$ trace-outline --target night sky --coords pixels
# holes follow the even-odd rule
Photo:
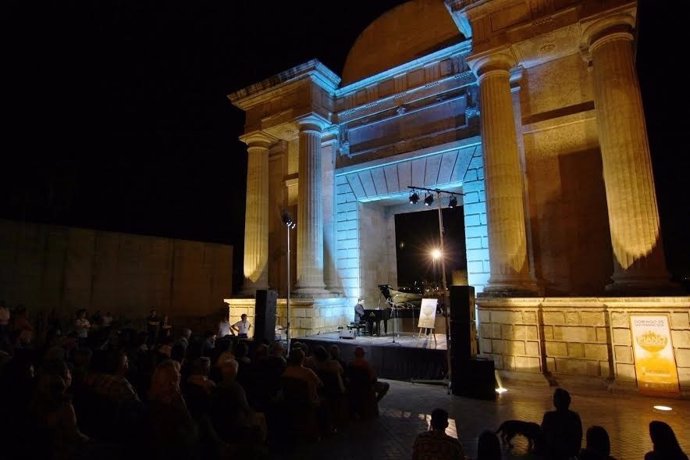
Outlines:
[[[237,272],[241,273],[246,153],[237,136],[242,132],[243,116],[226,98],[227,94],[315,57],[339,75],[349,50],[359,33],[373,20],[401,0],[350,0],[344,3],[303,0],[288,2],[181,0],[120,0],[33,2],[13,0],[3,4],[4,31],[3,76],[4,145],[0,184],[0,217],[12,219],[234,244]],[[686,43],[681,23],[683,16],[671,10],[666,1],[644,0],[641,9],[638,64],[646,109],[668,264],[675,275],[690,274],[690,198],[684,176],[688,172],[690,149],[687,136],[689,100],[686,78],[680,70],[681,56],[666,64],[657,47]],[[670,114],[673,107],[686,110],[680,117]]]

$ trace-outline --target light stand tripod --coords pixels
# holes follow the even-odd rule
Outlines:
[[[428,196],[424,199],[424,203],[428,206],[432,205],[434,198],[432,193],[436,194],[439,227],[440,253],[442,276],[442,286],[443,292],[441,297],[443,304],[443,310],[446,332],[446,356],[447,372],[443,379],[439,380],[413,380],[413,382],[420,383],[439,383],[447,386],[447,393],[451,394],[451,377],[452,373],[451,352],[451,340],[449,324],[449,314],[448,289],[446,277],[445,252],[444,241],[445,230],[444,229],[441,202],[441,193],[449,194],[451,197],[449,205],[454,208],[457,204],[457,200],[456,196],[462,196],[462,193],[451,192],[438,189],[432,189],[421,187],[417,187],[407,186],[413,191],[409,201],[414,204],[419,198],[415,191],[422,190],[429,192]]]
[[[287,241],[287,281],[286,304],[286,329],[287,351],[289,354],[290,348],[290,293],[291,289],[290,270],[290,230],[294,229],[296,225],[289,213],[287,211],[283,211],[282,216],[282,222],[286,225]]]

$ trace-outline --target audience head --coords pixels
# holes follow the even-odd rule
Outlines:
[[[276,356],[283,357],[285,353],[285,349],[281,342],[277,341],[272,344],[270,349],[270,353],[272,356]]]
[[[594,426],[589,427],[586,433],[586,449],[596,453],[604,457],[608,457],[610,454],[610,440],[607,431],[601,426],[594,425]]]
[[[365,352],[364,348],[360,347],[356,347],[354,351],[354,356],[357,358],[361,358],[365,356]]]
[[[61,404],[69,399],[66,394],[67,385],[60,375],[50,374],[44,374],[38,377],[34,390],[32,406],[34,410],[45,411],[55,411]]]
[[[649,427],[650,438],[653,444],[653,450],[656,452],[661,453],[663,458],[675,458],[680,454],[682,454],[682,450],[678,442],[674,432],[670,425],[661,421],[654,420],[650,422]]]
[[[247,316],[246,314],[242,314],[241,316],[241,320],[243,321],[247,320]]]
[[[232,357],[227,355],[219,360],[218,365],[223,381],[227,382],[232,381],[236,378],[238,370],[239,365],[237,361]]]
[[[248,345],[244,342],[241,341],[236,344],[234,349],[234,353],[237,359],[238,358],[243,358],[247,356],[249,352],[249,350]]]
[[[317,361],[322,362],[324,362],[328,360],[330,356],[328,352],[325,348],[324,346],[320,345],[314,349],[314,355]]]
[[[258,344],[254,349],[253,355],[255,360],[257,360],[262,359],[267,357],[269,352],[269,348],[268,345],[264,344]]]
[[[41,368],[41,375],[55,375],[61,377],[64,383],[66,388],[70,387],[72,380],[72,376],[71,371],[67,363],[63,360],[55,359],[44,361],[44,362]]]
[[[92,349],[84,347],[74,349],[72,353],[72,360],[75,367],[86,368],[88,367],[92,358],[93,354]]]
[[[290,353],[288,360],[288,364],[292,366],[301,366],[304,361],[305,355],[301,348],[293,348]]]
[[[430,424],[433,431],[434,430],[445,431],[448,425],[448,412],[441,408],[437,408],[432,411]]]
[[[558,410],[567,410],[571,402],[571,398],[569,393],[567,390],[560,388],[556,388],[553,395],[553,401],[554,407]]]
[[[156,366],[151,379],[151,384],[149,394],[149,398],[153,401],[157,401],[167,403],[171,402],[179,397],[180,391],[180,366],[178,362],[169,359],[161,362]]]
[[[332,358],[336,360],[340,359],[340,350],[338,346],[334,344],[329,347],[329,352]]]
[[[192,333],[191,329],[187,328],[183,328],[181,332],[181,337],[188,339],[191,337]]]
[[[210,373],[211,362],[209,357],[201,357],[194,360],[191,366],[190,375],[197,375],[208,376]]]
[[[502,454],[500,442],[498,437],[493,431],[485,430],[480,435],[478,439],[477,450],[477,460],[501,460]]]

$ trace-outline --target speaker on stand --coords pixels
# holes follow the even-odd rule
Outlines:
[[[463,396],[477,399],[496,400],[496,386],[493,360],[477,358],[476,353],[474,326],[475,293],[473,286],[450,286],[450,312],[451,364],[452,368],[451,381],[451,388],[454,395]]]
[[[254,340],[258,342],[263,341],[273,342],[275,338],[277,292],[273,290],[256,290],[254,330]]]

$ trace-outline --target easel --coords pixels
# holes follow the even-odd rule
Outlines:
[[[434,332],[434,328],[419,328],[419,331],[418,340],[420,339],[423,333],[424,333],[425,336],[430,334],[431,335],[432,335],[434,340],[435,346],[438,346],[436,337]]]

